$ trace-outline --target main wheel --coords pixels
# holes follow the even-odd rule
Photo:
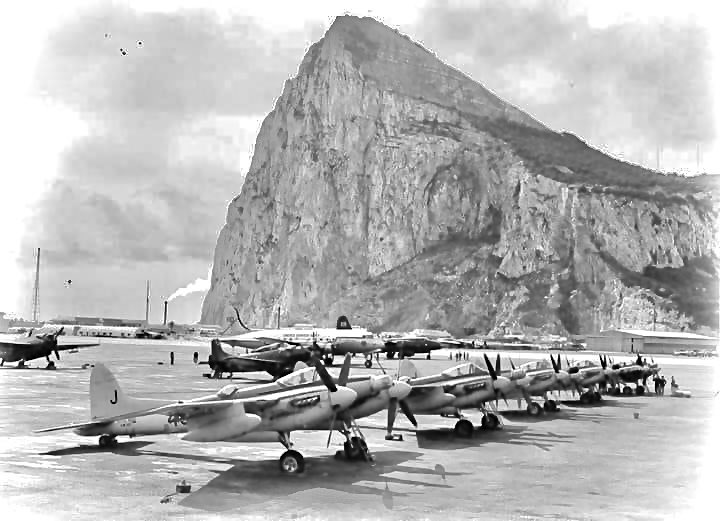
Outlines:
[[[372,367],[372,360],[370,359],[366,359],[364,363],[364,366],[369,369]]]
[[[581,404],[587,404],[591,403],[591,396],[589,392],[585,392],[581,394],[580,399]]]
[[[473,425],[469,420],[465,419],[460,419],[456,424],[454,428],[454,432],[457,436],[465,438],[470,438],[472,435],[474,429]]]
[[[431,355],[429,351],[426,356],[427,361],[428,360],[431,360]]]
[[[602,400],[602,396],[600,392],[596,391],[593,394],[593,401],[596,402],[601,402]]]
[[[100,447],[107,447],[116,444],[115,440],[112,436],[108,435],[101,435],[98,442]]]
[[[280,469],[282,472],[292,474],[298,474],[304,472],[305,465],[304,458],[300,453],[294,450],[289,450],[282,454],[279,461]]]
[[[499,419],[498,416],[493,413],[488,413],[487,416],[487,420],[489,428],[495,430],[499,428],[500,428],[501,424]]]
[[[557,404],[555,400],[549,399],[551,400],[546,401],[543,406],[544,410],[548,412],[554,412],[558,410]]]
[[[641,396],[645,394],[645,388],[642,386],[637,386],[636,391],[636,395]]]
[[[543,409],[542,408],[539,404],[535,402],[531,402],[527,407],[527,412],[532,416],[538,416],[542,413]]]
[[[325,357],[324,360],[324,365],[327,366],[332,366],[334,361],[333,357]]]
[[[386,353],[386,357],[389,359],[393,359],[395,356],[395,352],[393,351],[389,351]]]
[[[628,386],[625,386],[622,390],[622,394],[627,395],[631,395],[632,393],[632,388]]]

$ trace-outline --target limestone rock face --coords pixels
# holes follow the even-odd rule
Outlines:
[[[313,45],[262,125],[241,193],[231,203],[215,251],[211,285],[202,308],[202,322],[224,324],[236,305],[247,324],[272,326],[279,306],[282,323],[305,321],[331,325],[338,314],[346,314],[352,323],[389,331],[441,326],[457,334],[510,328],[582,333],[613,326],[643,326],[652,322],[668,328],[717,324],[717,313],[705,304],[717,298],[717,230],[712,193],[690,186],[685,197],[664,196],[653,189],[651,173],[647,172],[648,188],[631,191],[592,180],[593,171],[564,160],[564,151],[548,159],[546,147],[535,155],[532,144],[545,138],[599,161],[600,153],[553,132],[438,59],[413,41],[369,18],[339,17],[321,40]],[[706,300],[687,301],[688,280]],[[605,156],[601,160],[624,165]]]

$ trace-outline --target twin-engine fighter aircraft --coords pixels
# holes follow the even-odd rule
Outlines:
[[[466,363],[448,369],[436,375],[420,377],[413,363],[407,360],[400,361],[399,372],[400,377],[412,386],[412,391],[406,401],[409,408],[416,414],[452,416],[458,418],[454,431],[456,435],[463,437],[471,437],[475,426],[462,414],[462,409],[477,408],[483,413],[482,426],[491,429],[498,429],[501,425],[499,417],[493,412],[488,412],[486,404],[493,402],[514,390],[514,386],[510,379],[497,374],[485,355],[488,366],[487,371],[472,363]]]
[[[515,385],[515,389],[504,394],[506,398],[517,398],[519,408],[523,397],[527,404],[527,412],[531,415],[538,415],[545,411],[552,412],[557,410],[557,402],[549,397],[549,392],[571,389],[572,381],[568,372],[560,369],[560,354],[557,361],[550,354],[551,366],[550,368],[546,360],[540,360],[524,364],[516,369],[514,363],[510,360],[512,370],[504,373]],[[500,355],[497,354],[495,371],[498,375],[502,374],[500,364]],[[545,400],[542,407],[532,400],[532,396],[541,396]],[[485,361],[490,369],[490,362],[485,355]]]
[[[50,354],[54,353],[57,359],[60,360],[59,352],[62,351],[101,345],[98,342],[90,343],[86,342],[82,343],[58,343],[58,337],[64,332],[64,327],[60,327],[57,331],[41,334],[32,335],[32,329],[27,337],[21,338],[0,340],[0,366],[3,366],[5,362],[19,362],[17,368],[24,368],[27,361],[44,357],[47,359],[48,363],[46,369],[56,369],[54,361],[50,361]]]
[[[566,360],[568,367],[567,371],[570,376],[574,389],[578,391],[581,403],[586,404],[602,401],[602,396],[599,390],[606,390],[608,385],[615,386],[619,383],[619,379],[615,370],[607,367],[607,356],[599,355],[600,365],[588,360],[572,365]]]
[[[627,395],[632,394],[632,388],[628,384],[634,384],[636,387],[635,391],[637,395],[644,395],[647,385],[647,379],[651,376],[656,374],[661,370],[656,363],[646,364],[639,353],[635,362],[627,365],[613,364],[612,368],[617,374],[618,381],[626,384],[622,389],[622,393]],[[614,387],[615,394],[620,394],[620,386]]]
[[[308,429],[318,424],[334,423],[335,416],[355,403],[357,393],[348,387],[337,386],[321,364],[317,363],[318,372],[324,385],[278,387],[278,382],[249,389],[239,389],[228,385],[215,394],[190,400],[171,403],[163,400],[130,398],[124,395],[111,372],[100,363],[95,366],[91,375],[91,421],[43,429],[34,432],[43,433],[72,428],[76,434],[84,436],[100,435],[100,446],[113,445],[117,435],[137,436],[178,432],[185,433],[184,440],[200,442],[267,442],[280,441],[287,450],[280,458],[280,470],[287,473],[300,473],[304,471],[304,457],[292,447],[290,431]]]

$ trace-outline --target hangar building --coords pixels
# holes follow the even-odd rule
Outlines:
[[[672,354],[676,351],[691,350],[703,351],[708,350],[717,350],[720,339],[692,333],[680,332],[673,332],[651,331],[628,329],[602,330],[598,335],[587,335],[587,349],[597,351],[634,352],[660,354]]]

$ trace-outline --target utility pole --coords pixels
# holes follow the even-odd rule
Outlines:
[[[147,326],[149,318],[150,298],[150,280],[147,280],[146,289],[146,307],[145,320]]]
[[[40,248],[37,248],[36,259],[36,268],[32,304],[32,321],[36,324],[39,320],[39,308],[40,304],[39,295],[39,279],[40,257]]]
[[[277,313],[277,329],[280,329],[280,310],[281,310],[280,306],[278,306]]]

